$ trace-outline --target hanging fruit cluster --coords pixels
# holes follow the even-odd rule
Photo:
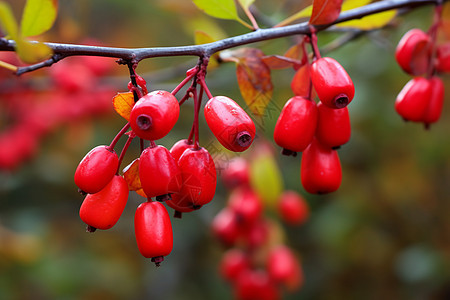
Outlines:
[[[313,33],[311,38],[306,37],[302,43],[303,49],[308,41],[312,45],[314,60],[310,63],[307,54],[307,50],[303,50],[303,64],[296,72],[291,83],[291,88],[295,96],[288,100],[284,106],[277,121],[274,132],[274,140],[282,149],[283,154],[296,156],[297,152],[302,152],[300,173],[303,186],[307,192],[317,194],[329,193],[337,190],[341,184],[342,176],[341,166],[337,151],[338,148],[349,141],[351,133],[350,120],[347,105],[352,101],[355,91],[353,82],[343,67],[334,59],[330,57],[321,57],[317,45],[317,36]],[[320,101],[316,103],[313,98],[316,93]]]
[[[199,115],[203,93],[206,93],[209,99],[204,108],[204,114],[209,127],[218,140],[225,148],[237,152],[245,151],[252,143],[255,137],[255,125],[245,111],[233,100],[224,96],[212,96],[205,83],[206,64],[201,64],[187,71],[186,78],[171,92],[160,90],[148,92],[145,79],[135,74],[135,66],[130,66],[131,80],[128,86],[130,91],[126,93],[120,93],[114,97],[113,104],[117,112],[125,118],[128,122],[109,145],[96,146],[82,160],[75,171],[74,180],[81,193],[86,195],[80,209],[80,217],[87,225],[87,230],[92,233],[97,229],[109,229],[116,224],[125,208],[130,190],[148,199],[139,205],[135,213],[135,234],[138,247],[143,256],[149,258],[158,266],[172,250],[173,240],[171,221],[165,204],[175,211],[175,217],[181,218],[182,214],[196,210],[209,203],[213,199],[216,188],[216,166],[208,150],[199,145]],[[170,132],[178,120],[180,112],[180,105],[190,98],[194,100],[194,121],[189,137],[174,144],[170,150],[161,145],[156,145],[155,141],[161,139]],[[124,168],[122,176],[119,172],[123,158],[132,140],[136,137],[140,139],[141,155]],[[113,149],[124,133],[129,136],[119,157]],[[178,102],[175,95],[188,81],[193,81],[183,98]],[[197,96],[197,85],[201,86]]]
[[[292,248],[288,246],[284,240],[284,231],[278,220],[289,226],[300,226],[309,218],[309,208],[304,198],[295,191],[289,190],[280,193],[275,202],[270,205],[260,196],[261,192],[253,184],[256,175],[251,171],[251,164],[260,163],[256,160],[248,160],[240,157],[231,161],[222,174],[222,181],[226,188],[230,190],[226,206],[220,210],[213,220],[212,225],[212,233],[220,242],[225,247],[225,251],[219,264],[219,273],[233,288],[235,299],[243,300],[248,299],[280,299],[283,291],[292,293],[300,288],[303,283],[303,273],[300,261]],[[258,156],[259,149],[248,154],[252,157]],[[269,217],[271,209],[275,211],[276,219]],[[273,154],[265,152],[265,156]]]
[[[403,88],[396,98],[395,105],[396,112],[406,121],[410,121],[423,123],[425,128],[429,128],[430,124],[437,122],[441,115],[443,107],[444,97],[444,85],[441,78],[436,74],[450,72],[450,58],[449,54],[450,44],[446,43],[438,44],[437,40],[438,30],[441,24],[441,16],[442,6],[438,5],[435,9],[435,15],[433,23],[427,32],[414,28],[405,33],[398,44],[395,53],[396,60],[402,70],[413,77]]]

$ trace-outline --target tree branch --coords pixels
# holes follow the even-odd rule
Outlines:
[[[210,43],[198,45],[167,47],[137,48],[126,48],[104,47],[71,44],[51,43],[46,43],[53,51],[54,55],[51,59],[37,64],[19,68],[16,74],[21,74],[32,71],[47,66],[49,66],[63,58],[76,55],[114,57],[126,61],[134,60],[137,64],[140,60],[156,57],[181,56],[191,56],[208,57],[219,51],[253,43],[302,34],[311,35],[311,26],[306,22],[275,28],[259,29],[249,33],[228,38]],[[436,5],[448,0],[384,0],[354,9],[342,12],[337,20],[331,24],[316,26],[314,27],[317,32],[322,31],[333,25],[354,19],[358,19],[381,12],[395,9],[406,8],[411,9],[420,6],[435,4]],[[14,51],[15,41],[2,38],[0,41],[0,51]]]

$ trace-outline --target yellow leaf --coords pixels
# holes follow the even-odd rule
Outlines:
[[[341,23],[334,25],[338,27],[351,28],[355,28],[363,30],[371,30],[380,28],[385,26],[391,22],[395,17],[398,11],[394,10],[390,10],[361,18]],[[364,6],[372,2],[371,0],[346,0],[343,5],[342,8],[343,11],[349,10]]]
[[[131,110],[134,105],[134,97],[132,92],[126,92],[124,93],[118,93],[113,99],[113,106],[115,110],[117,113],[128,121],[129,121],[130,117]]]
[[[34,36],[39,35],[45,32],[51,28],[57,16],[58,2],[57,0],[27,0],[23,13],[21,23],[21,33],[23,37]]]
[[[51,57],[53,53],[51,48],[46,45],[42,43],[32,42],[27,41],[20,38],[16,40],[16,51],[21,60],[26,63],[31,64],[36,63],[42,61]]]

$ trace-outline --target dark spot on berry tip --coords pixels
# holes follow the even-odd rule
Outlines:
[[[155,256],[157,257],[153,257],[152,256],[151,261],[154,262],[156,267],[160,267],[161,262],[164,261],[164,256]]]
[[[92,226],[88,225],[87,224],[86,231],[86,232],[93,233],[98,229]]]
[[[340,144],[339,146],[336,146],[330,148],[333,150],[337,150],[341,148]]]
[[[139,128],[139,129],[144,130],[148,130],[152,125],[152,118],[149,116],[145,114],[142,114],[138,116],[136,120],[136,123]]]
[[[182,212],[178,211],[175,211],[173,217],[176,218],[177,218],[181,219],[182,217]]]
[[[165,195],[160,195],[155,197],[156,201],[160,202],[164,202],[170,200],[172,200],[172,198],[170,194],[163,194]]]
[[[252,142],[252,138],[248,131],[241,131],[243,132],[239,132],[236,137],[236,142],[242,147],[249,147]]]
[[[345,94],[340,94],[336,96],[334,100],[334,103],[337,108],[342,108],[346,107],[349,103],[349,99],[347,95]]]
[[[281,154],[287,156],[291,156],[295,157],[297,156],[297,152],[287,149],[283,148],[281,152]]]
[[[86,196],[88,193],[84,191],[79,188],[78,187],[78,191],[82,196]]]

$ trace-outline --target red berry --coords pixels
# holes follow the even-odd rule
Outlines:
[[[152,261],[158,266],[161,261],[168,255],[171,253],[173,246],[173,233],[170,218],[166,208],[159,202],[149,201],[151,202],[145,202],[139,205],[135,213],[135,217],[134,221],[136,241],[140,252],[145,258],[152,258]]]
[[[428,34],[419,29],[412,29],[404,34],[404,35],[398,44],[395,53],[395,57],[400,67],[407,73],[413,75],[420,75],[426,72],[428,68],[430,61],[431,51],[431,47],[430,38]]]
[[[139,99],[133,107],[130,116],[130,126],[137,136],[143,139],[150,140],[157,140],[168,134],[178,120],[179,114],[179,105],[175,97],[170,93],[166,91],[153,91]]]
[[[221,260],[219,267],[219,271],[222,277],[226,280],[230,282],[235,282],[240,274],[244,271],[250,269],[251,264],[248,255],[243,251],[237,248],[233,248],[225,252]]]
[[[428,105],[424,117],[424,122],[427,127],[429,124],[434,123],[438,121],[441,115],[443,107],[444,97],[444,86],[442,80],[438,77],[435,76],[429,79],[431,87],[431,94]]]
[[[150,147],[145,149],[141,154],[139,162],[139,175],[143,190],[148,197],[156,197],[158,201],[170,199],[170,195],[180,191],[182,180],[181,173],[175,160],[167,149],[162,146],[158,146],[154,147]]]
[[[417,77],[412,79],[406,84],[398,95],[395,104],[395,109],[400,116],[405,120],[417,122],[422,122],[426,113],[430,97],[432,92],[431,87],[430,80],[422,77]]]
[[[279,199],[277,207],[279,215],[281,216],[282,220],[291,225],[299,225],[305,222],[309,215],[309,207],[305,199],[301,195],[294,191],[288,190],[283,192]]]
[[[186,149],[190,148],[194,148],[194,144],[191,142],[190,144],[189,141],[186,139],[182,139],[175,143],[170,150],[170,152],[172,156],[175,160],[177,162]]]
[[[321,102],[319,102],[317,106],[318,110],[318,118],[316,131],[315,135],[322,145],[326,146],[330,148],[338,148],[349,141],[351,136],[351,130],[349,114],[347,106],[341,109],[336,109],[330,108]]]
[[[442,72],[446,72],[446,73],[450,72],[450,42],[447,42],[442,44],[437,47],[437,58],[435,63],[435,67],[437,71]]]
[[[75,171],[74,180],[76,185],[85,193],[94,194],[103,189],[111,180],[117,171],[119,162],[118,157],[114,150],[105,145],[94,147],[81,161]]]
[[[242,231],[243,239],[247,247],[252,249],[256,249],[261,247],[269,241],[271,228],[272,224],[267,221],[267,219],[260,219],[244,227],[239,227],[244,230]]]
[[[212,222],[211,227],[212,232],[215,237],[222,243],[226,246],[230,246],[234,245],[239,237],[240,233],[240,228],[236,218],[234,211],[227,207],[225,207],[215,216]]]
[[[247,149],[251,144],[255,136],[255,126],[252,120],[248,115],[236,102],[229,98],[224,96],[217,96],[210,99],[205,106],[204,113],[207,124],[214,135],[223,146],[229,150],[236,152],[241,152]]]
[[[312,143],[308,147],[303,153],[301,160],[301,181],[303,186],[307,192],[315,194],[323,194],[332,192],[337,190],[341,184],[342,176],[341,165],[337,151],[326,147],[320,144],[320,143],[317,139],[313,139]]]
[[[250,182],[250,167],[248,162],[243,158],[239,157],[230,161],[227,167],[223,170],[221,174],[224,185],[229,189],[231,189],[242,186],[249,186]]]
[[[198,209],[212,200],[214,196],[216,187],[216,171],[214,162],[208,151],[204,148],[197,149],[186,149],[178,162],[182,177],[182,186],[180,192],[172,194],[172,200],[168,201],[167,202],[170,207],[173,203],[175,207],[183,207],[189,210],[194,209]]]
[[[281,299],[280,292],[274,281],[272,280],[264,270],[244,270],[238,277],[236,283],[234,287],[235,299],[238,300],[276,300]]]
[[[304,151],[311,141],[315,133],[317,121],[317,108],[315,102],[303,97],[295,96],[288,100],[281,112],[274,129],[274,140],[279,146],[284,148],[283,153],[288,155],[294,152],[299,152]]]
[[[115,225],[123,212],[127,202],[129,193],[128,186],[123,176],[115,175],[109,183],[100,191],[94,194],[88,194],[85,198],[80,208],[79,214],[81,219],[88,225],[88,230],[102,229],[103,230],[109,229]]]
[[[353,83],[351,79],[345,70],[335,59],[328,57],[322,57],[313,62],[311,69],[311,80],[319,98],[324,104],[331,108],[342,108],[348,105],[353,99],[355,91]]]
[[[291,249],[284,245],[280,245],[271,249],[268,255],[266,268],[269,275],[275,282],[283,285],[287,287],[289,291],[294,291],[299,289],[303,282],[303,274],[302,269],[300,263],[294,254]]]
[[[242,187],[235,190],[230,194],[228,202],[228,206],[234,211],[239,222],[241,222],[244,224],[251,224],[258,220],[261,216],[263,209],[263,205],[262,201],[258,195],[255,191],[248,187]]]

